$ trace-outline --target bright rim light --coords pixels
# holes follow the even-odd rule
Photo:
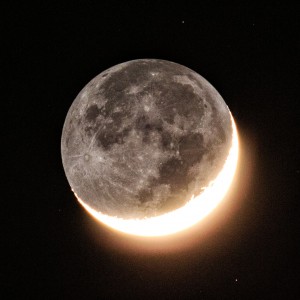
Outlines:
[[[206,216],[221,202],[230,186],[234,176],[238,159],[238,139],[237,130],[233,119],[231,115],[233,133],[232,136],[232,145],[223,168],[218,175],[215,180],[210,183],[199,196],[193,197],[187,204],[180,208],[160,216],[142,219],[125,219],[109,216],[96,211],[89,206],[74,193],[81,205],[94,217],[101,222],[112,228],[125,233],[141,236],[162,236],[178,232],[190,227],[200,221]]]

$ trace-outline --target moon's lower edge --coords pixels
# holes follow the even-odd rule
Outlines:
[[[162,236],[172,234],[188,228],[196,224],[209,214],[222,200],[227,192],[233,180],[237,165],[239,149],[238,136],[236,126],[233,118],[231,114],[232,130],[232,142],[230,150],[224,165],[222,169],[214,180],[205,188],[204,188],[202,193],[196,197],[193,196],[190,201],[186,203],[183,207],[162,215],[154,217],[142,219],[124,219],[112,216],[109,216],[95,210],[88,205],[74,193],[81,205],[95,218],[102,223],[114,229],[124,233],[140,236]]]

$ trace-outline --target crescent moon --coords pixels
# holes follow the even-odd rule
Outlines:
[[[111,228],[124,233],[132,235],[148,237],[162,236],[176,233],[186,229],[198,223],[217,207],[224,197],[228,190],[233,180],[238,161],[239,146],[237,129],[233,118],[231,114],[232,132],[232,141],[229,153],[223,167],[214,180],[210,182],[208,186],[204,188],[202,193],[196,197],[193,196],[184,206],[175,210],[159,216],[141,219],[124,219],[117,217],[109,216],[95,210],[88,205],[74,193],[81,205],[97,220]]]

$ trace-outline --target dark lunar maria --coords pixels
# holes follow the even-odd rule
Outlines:
[[[187,67],[168,61],[153,59],[139,59],[117,65],[101,73],[88,83],[79,94],[73,103],[68,113],[64,124],[61,143],[62,161],[67,178],[74,192],[90,207],[107,215],[125,218],[140,218],[156,216],[179,208],[191,199],[192,195],[197,196],[216,176],[222,168],[228,155],[232,139],[232,128],[229,110],[219,93],[202,77]]]

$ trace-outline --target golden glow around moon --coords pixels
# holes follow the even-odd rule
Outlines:
[[[112,228],[125,233],[140,236],[163,236],[181,231],[197,223],[210,213],[221,201],[224,197],[230,186],[234,176],[237,165],[238,157],[238,139],[237,130],[233,119],[231,115],[233,133],[232,136],[232,143],[230,151],[223,168],[215,179],[205,188],[204,188],[202,193],[196,197],[193,196],[191,200],[184,206],[171,212],[155,217],[140,219],[125,219],[109,216],[96,211],[89,206],[75,194],[75,195],[82,206],[94,217],[101,222]]]

